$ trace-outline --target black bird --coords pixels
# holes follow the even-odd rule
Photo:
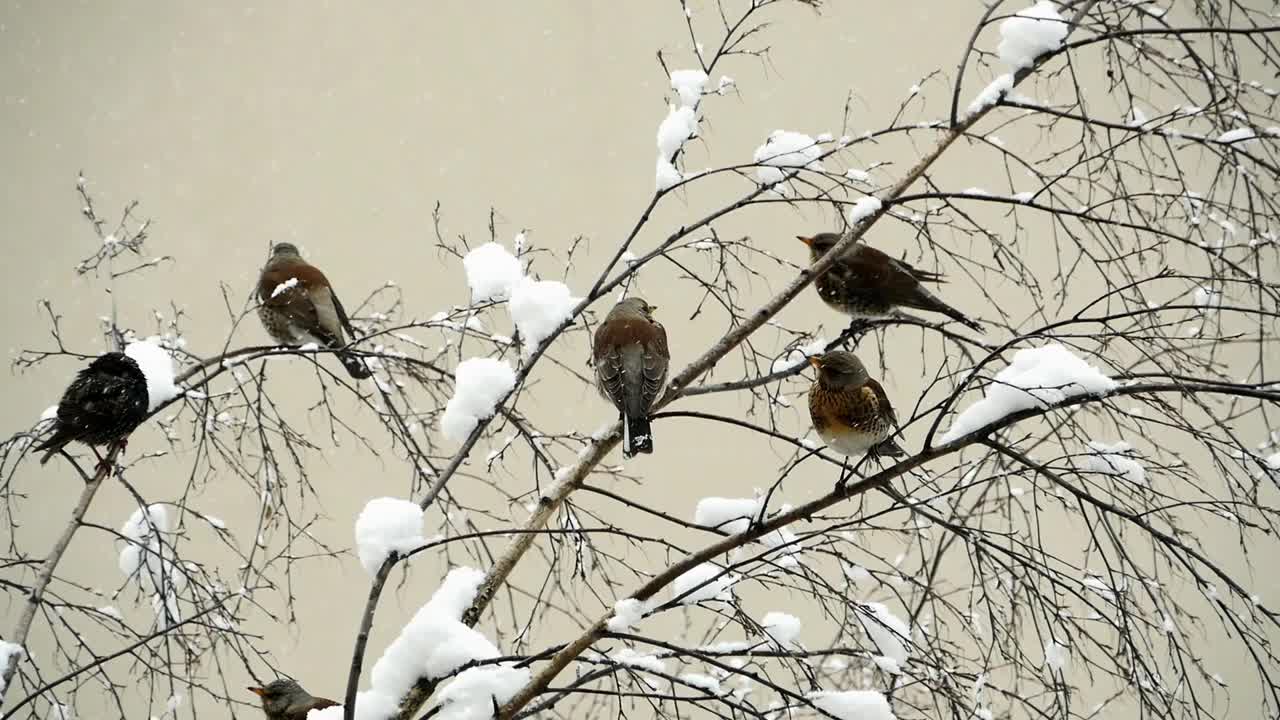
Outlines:
[[[147,418],[149,401],[146,377],[134,359],[120,352],[109,352],[94,359],[90,365],[80,371],[64,393],[59,403],[52,436],[34,448],[34,452],[47,451],[39,463],[44,464],[55,454],[73,440],[92,446],[102,446],[125,438]]]

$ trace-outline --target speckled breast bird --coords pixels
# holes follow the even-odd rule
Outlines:
[[[370,377],[372,373],[359,357],[340,348],[345,347],[344,331],[353,338],[357,337],[345,311],[324,273],[303,259],[294,244],[279,243],[273,246],[271,257],[261,271],[258,287],[260,302],[258,313],[265,330],[277,343],[294,347],[311,343],[334,350],[351,377],[358,380]]]
[[[944,283],[944,276],[938,273],[921,270],[861,242],[857,242],[823,274],[815,279],[814,284],[821,299],[833,309],[856,318],[879,318],[889,316],[898,307],[939,312],[977,331],[982,329],[978,323],[944,302],[923,286],[923,282]],[[821,233],[812,237],[796,236],[810,248],[810,261],[814,262],[823,257],[841,238],[840,233]]]
[[[277,679],[263,687],[248,687],[247,689],[260,697],[263,710],[267,720],[306,720],[307,714],[312,710],[336,706],[340,704],[332,700],[312,696],[295,681],[287,679]]]
[[[897,424],[895,412],[881,384],[870,377],[864,365],[854,354],[844,351],[832,351],[823,355],[810,357],[809,361],[818,371],[818,378],[811,386],[808,397],[811,420],[815,429],[827,446],[847,456],[869,453],[874,456],[903,456],[905,451],[890,438]]]
[[[655,307],[638,297],[629,297],[617,303],[597,330],[594,337],[593,354],[598,389],[620,412],[623,422],[623,453],[628,458],[637,453],[653,453],[653,439],[650,426],[649,411],[665,385],[670,359],[665,328],[652,317]]]
[[[58,405],[52,436],[34,448],[35,452],[46,451],[39,463],[44,464],[71,441],[78,441],[91,446],[103,446],[125,438],[147,418],[149,401],[146,377],[134,359],[120,352],[108,352],[96,358],[78,374],[65,391]]]

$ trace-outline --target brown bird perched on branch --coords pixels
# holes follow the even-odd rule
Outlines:
[[[263,710],[267,720],[305,720],[309,711],[340,705],[332,700],[312,696],[295,681],[288,679],[277,679],[263,687],[248,687],[247,689],[260,697]]]
[[[652,316],[655,307],[638,297],[629,297],[617,303],[596,331],[593,346],[593,355],[598,390],[621,412],[623,424],[623,453],[628,458],[637,453],[653,453],[653,440],[648,413],[665,384],[670,358],[665,330]]]
[[[81,370],[65,391],[58,405],[52,436],[34,448],[35,452],[46,451],[39,463],[44,464],[71,441],[78,441],[91,446],[103,446],[125,438],[148,417],[149,397],[146,376],[134,359],[120,352],[110,352],[97,357],[85,368]]]
[[[844,351],[832,351],[823,355],[810,357],[809,361],[818,371],[818,377],[809,390],[809,408],[813,426],[827,446],[846,456],[869,454],[875,457],[885,456],[898,457],[906,453],[890,438],[897,424],[895,412],[881,384],[870,377],[864,365],[854,354]]]
[[[940,283],[945,281],[942,274],[918,269],[861,242],[857,242],[824,273],[815,279],[814,284],[821,299],[830,307],[854,318],[878,318],[890,316],[896,308],[904,307],[941,313],[977,331],[982,329],[978,323],[944,302],[923,286],[923,282]],[[827,232],[810,237],[796,236],[810,248],[810,262],[816,262],[840,241],[841,234]]]
[[[271,257],[261,271],[258,287],[260,302],[258,313],[266,332],[281,345],[296,346],[312,343],[334,350],[351,377],[358,380],[370,377],[372,373],[359,357],[345,349],[344,329],[354,340],[356,336],[345,310],[324,274],[301,257],[296,247],[289,243],[278,243],[273,247]]]

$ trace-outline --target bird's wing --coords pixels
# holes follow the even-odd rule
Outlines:
[[[316,334],[321,336],[329,347],[340,347],[345,345],[343,332],[345,313],[341,312],[336,296],[328,285],[309,287],[308,294],[315,311],[316,323],[321,332]]]
[[[622,408],[622,360],[619,345],[613,336],[615,325],[607,319],[597,328],[593,343],[593,357],[598,388],[602,395],[617,407]]]
[[[890,257],[875,248],[859,243],[853,250],[845,254],[833,268],[839,272],[850,288],[860,290],[882,290],[892,286],[895,274],[893,266],[889,263]]]
[[[646,410],[653,405],[665,384],[669,367],[669,351],[665,329],[659,322],[651,321],[648,334],[650,338],[643,344],[644,350],[642,373],[643,379],[643,400]]]
[[[64,392],[63,396],[58,405],[57,417],[60,422],[66,424],[73,424],[77,422],[81,414],[81,410],[95,401],[91,379],[92,373],[87,367],[79,372],[77,376]]]
[[[339,323],[350,338],[354,340],[358,337],[350,321],[349,317],[335,292],[330,285],[330,293]]]
[[[621,410],[624,395],[622,361],[622,356],[616,347],[595,355],[595,369],[598,387],[601,393],[617,407]]]
[[[933,271],[928,271],[917,268],[901,260],[895,260],[895,263],[905,267],[908,272],[920,282],[926,282],[938,284],[942,284],[947,282],[945,274]]]
[[[911,266],[869,246],[859,245],[855,253],[848,258],[845,264],[850,286],[854,288],[872,290],[880,297],[895,305],[931,310],[937,309],[935,299],[929,291],[920,284],[922,280],[939,281],[941,276],[916,269]]]
[[[895,412],[889,399],[882,385],[876,379],[868,379],[865,387],[870,389],[874,396],[880,413],[887,416],[891,424],[896,427],[898,423]]]
[[[941,273],[919,269],[902,259],[890,258],[890,262],[902,272],[905,272],[920,282],[941,283],[946,283],[945,276]]]

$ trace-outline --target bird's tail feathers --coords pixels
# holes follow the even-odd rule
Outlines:
[[[875,457],[901,457],[906,455],[906,451],[891,438],[890,438],[873,447],[869,452]]]
[[[32,452],[38,452],[45,451],[39,462],[42,466],[45,464],[64,447],[74,439],[71,434],[65,431],[65,428],[59,428],[50,437],[33,448]]]
[[[653,453],[653,445],[648,414],[653,398],[645,396],[646,377],[645,372],[645,355],[638,344],[625,349],[623,353],[623,383],[620,409],[624,418],[624,457],[630,457],[638,453]]]
[[[351,377],[357,380],[361,380],[366,379],[372,376],[372,372],[360,357],[349,352],[338,352],[338,357]]]
[[[623,438],[624,456],[629,458],[638,453],[653,453],[653,442],[650,421],[647,415],[623,415]]]
[[[910,270],[911,275],[919,282],[926,282],[938,284],[943,284],[947,282],[944,274],[912,267]]]
[[[923,288],[919,288],[923,291],[924,302],[919,303],[918,309],[928,310],[941,313],[975,331],[982,333],[983,329],[981,325],[958,310],[944,302],[936,296]]]
[[[946,309],[942,311],[948,316],[973,330],[977,332],[983,332],[982,326],[976,321],[970,318],[954,308],[945,305]]]

